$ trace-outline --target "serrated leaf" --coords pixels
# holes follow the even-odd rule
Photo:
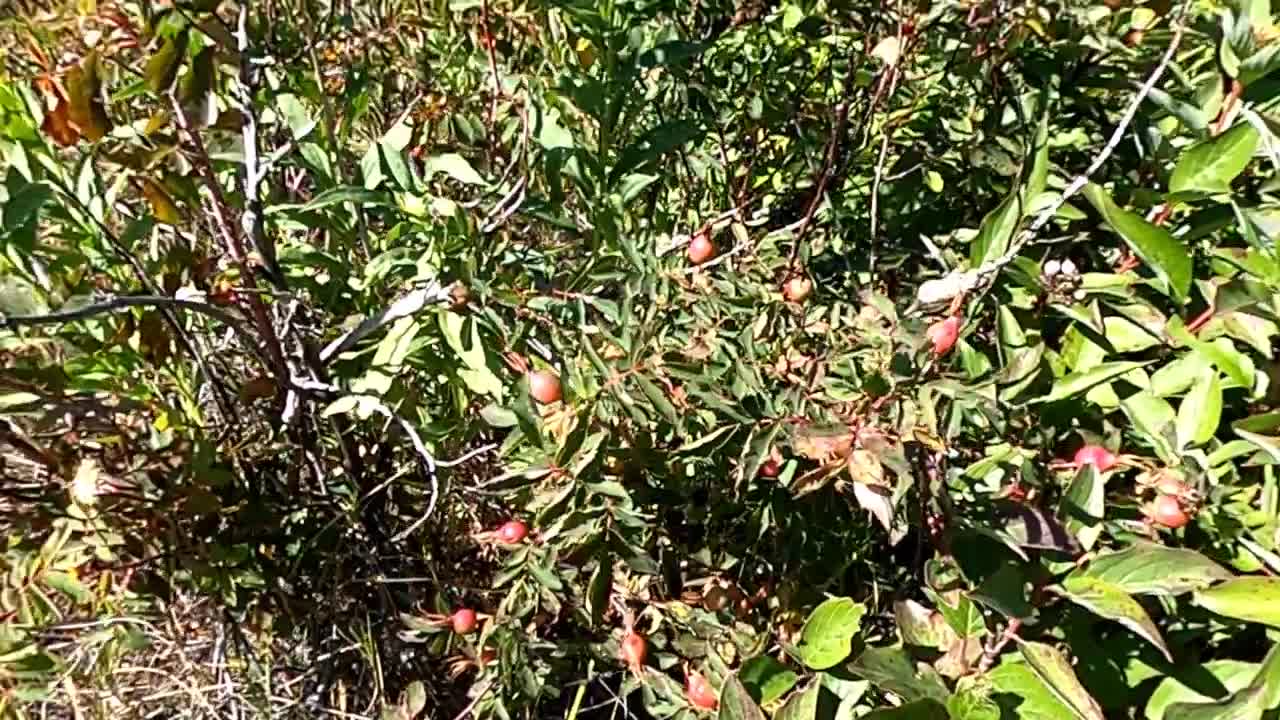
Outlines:
[[[1280,628],[1280,578],[1268,577],[1238,577],[1210,588],[1198,591],[1195,596],[1195,603],[1217,614],[1249,622],[1254,622]]]
[[[860,631],[861,621],[867,607],[848,598],[832,598],[823,602],[812,612],[802,628],[801,637],[796,649],[799,659],[812,669],[820,670],[832,667],[846,658],[851,653],[851,639]]]
[[[1133,250],[1162,280],[1167,293],[1180,302],[1186,299],[1190,290],[1192,275],[1192,260],[1184,245],[1168,231],[1145,220],[1142,216],[1118,207],[1100,186],[1090,182],[1082,193],[1102,216],[1105,223],[1112,231],[1121,236]]]
[[[1072,575],[1062,582],[1062,590],[1067,598],[1101,617],[1118,622],[1156,646],[1169,661],[1173,659],[1158,629],[1140,604],[1116,585],[1086,575]]]

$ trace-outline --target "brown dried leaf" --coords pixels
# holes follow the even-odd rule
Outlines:
[[[822,430],[806,428],[798,431],[792,441],[792,445],[797,454],[809,459],[821,462],[826,462],[830,460],[846,458],[853,449],[854,434],[846,428]]]
[[[42,131],[60,145],[67,147],[75,144],[80,138],[80,134],[71,122],[70,113],[70,103],[64,98],[58,100],[57,105],[50,111],[46,111],[41,127]]]

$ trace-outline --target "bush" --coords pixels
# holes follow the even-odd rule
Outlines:
[[[0,706],[10,715],[449,717],[820,718],[1259,718],[1280,716],[1280,508],[1274,343],[1280,331],[1280,260],[1276,254],[1276,30],[1268,4],[912,3],[581,1],[542,4],[194,2],[73,4],[54,10],[19,9],[3,26],[7,78],[0,91],[4,191],[0,301],[2,504],[10,523],[0,586]]]

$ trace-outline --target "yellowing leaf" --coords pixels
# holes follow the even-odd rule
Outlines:
[[[99,65],[96,52],[92,51],[86,55],[81,64],[69,70],[66,79],[69,101],[69,116],[82,135],[92,141],[100,140],[110,131],[111,125],[101,98],[101,85]]]
[[[187,32],[183,31],[174,37],[165,40],[159,49],[151,56],[144,69],[144,77],[149,88],[154,92],[163,93],[173,84],[181,65],[187,42]]]
[[[181,213],[166,190],[158,183],[148,178],[140,178],[141,189],[157,221],[169,225],[176,225],[181,219]]]

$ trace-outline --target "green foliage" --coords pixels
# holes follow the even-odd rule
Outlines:
[[[572,0],[542,4],[539,3],[81,3],[5,21],[0,113],[0,505],[9,522],[0,581],[0,714],[275,716],[544,718],[709,717],[711,699],[690,697],[689,677],[710,682],[719,718],[1275,718],[1280,711],[1280,421],[1277,90],[1280,38],[1269,3],[870,3]],[[695,263],[686,249],[706,240],[714,255]]]

